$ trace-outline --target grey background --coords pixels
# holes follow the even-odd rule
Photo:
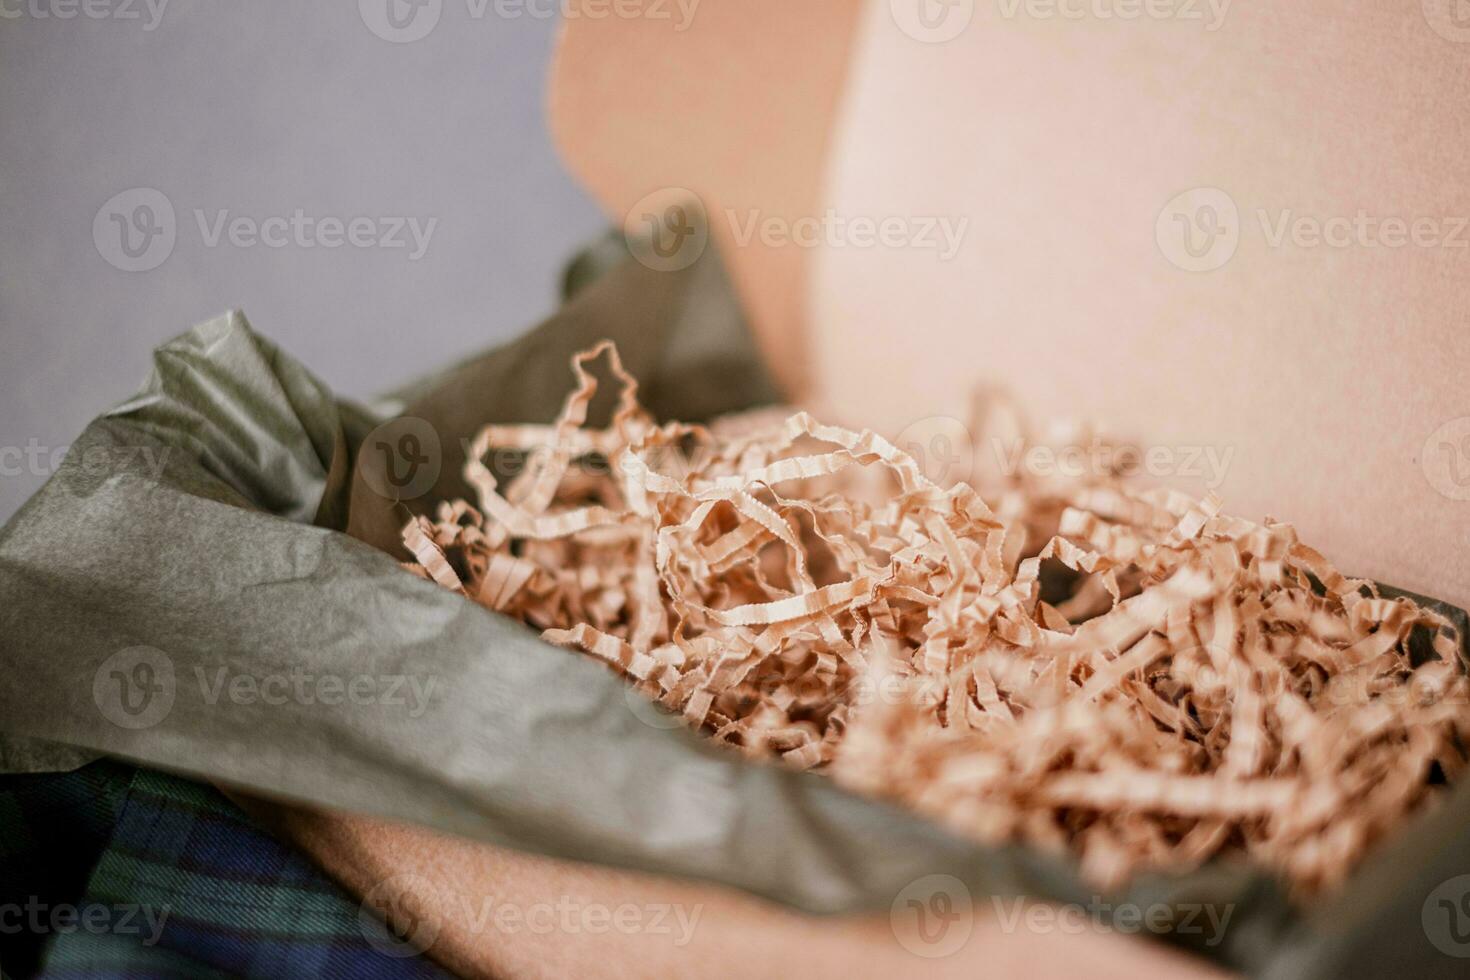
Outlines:
[[[0,522],[9,517],[49,474],[13,449],[59,450],[97,413],[127,396],[147,374],[151,347],[230,307],[242,307],[256,329],[278,342],[341,393],[363,398],[464,353],[520,332],[552,309],[561,262],[572,248],[604,226],[604,218],[564,172],[548,140],[544,110],[545,78],[556,25],[548,16],[498,16],[496,5],[440,0],[434,28],[420,40],[394,44],[369,29],[373,0],[252,0],[167,0],[156,20],[145,0],[88,0],[103,18],[87,17],[68,0],[0,0],[0,244],[0,454]],[[199,227],[196,208],[213,227],[222,211],[260,221],[300,209],[311,218],[373,218],[377,242],[391,217],[438,218],[422,257],[411,262],[408,248],[234,245],[226,235],[210,248]],[[160,191],[175,209],[176,244],[156,269],[128,272],[111,265],[94,239],[93,221],[112,196],[138,186]]]

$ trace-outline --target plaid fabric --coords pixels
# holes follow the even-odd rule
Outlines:
[[[71,773],[0,777],[0,974],[6,978],[141,977],[445,977],[441,969],[399,942],[358,903],[299,854],[256,827],[242,811],[211,786],[113,761],[102,761]]]

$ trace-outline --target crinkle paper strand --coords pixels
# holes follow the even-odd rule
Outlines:
[[[418,517],[403,530],[418,574],[541,629],[546,640],[605,660],[645,694],[717,740],[749,755],[822,771],[854,790],[898,800],[974,839],[1075,852],[1092,883],[1111,888],[1147,867],[1180,872],[1232,853],[1275,871],[1301,897],[1339,882],[1368,848],[1463,768],[1470,700],[1454,628],[1439,614],[1342,575],[1283,523],[1256,523],[1220,514],[1218,499],[1132,489],[1117,476],[1044,481],[1021,475],[984,488],[931,483],[916,460],[879,436],[821,424],[806,414],[738,416],[705,426],[651,421],[609,342],[574,357],[576,385],[554,425],[488,425],[474,438],[465,475],[478,500],[440,503],[437,522]],[[623,391],[609,429],[584,426],[597,381],[587,367],[604,354]],[[483,462],[492,454],[526,464],[503,489]]]

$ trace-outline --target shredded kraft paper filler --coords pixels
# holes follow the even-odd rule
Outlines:
[[[1463,767],[1470,720],[1456,628],[1442,615],[1343,575],[1283,523],[1255,523],[1221,514],[1219,499],[1129,489],[1120,478],[1015,481],[982,496],[967,483],[936,486],[913,458],[875,434],[824,425],[802,412],[775,423],[769,411],[697,425],[653,422],[610,342],[573,358],[576,385],[554,425],[486,425],[472,442],[464,475],[477,500],[443,502],[434,521],[418,516],[403,529],[416,573],[542,630],[543,639],[605,660],[649,697],[727,746],[803,769],[819,768],[853,790],[896,799],[974,839],[1079,853],[1084,873],[1098,888],[1117,888],[1141,867],[1186,871],[1221,853],[1236,852],[1282,876],[1302,897],[1338,883],[1381,836]],[[583,427],[598,383],[586,366],[604,353],[622,396],[609,429]],[[508,450],[531,454],[503,494],[483,460]],[[1048,562],[1067,579],[1048,601],[1041,598]],[[1432,655],[1415,657],[1416,635]]]

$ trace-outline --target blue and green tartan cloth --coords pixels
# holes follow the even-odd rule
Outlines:
[[[36,976],[51,978],[251,977],[415,978],[448,976],[439,966],[399,944],[358,902],[298,852],[255,825],[244,812],[212,786],[115,761],[100,761],[73,772],[0,777],[0,975],[7,980]]]

